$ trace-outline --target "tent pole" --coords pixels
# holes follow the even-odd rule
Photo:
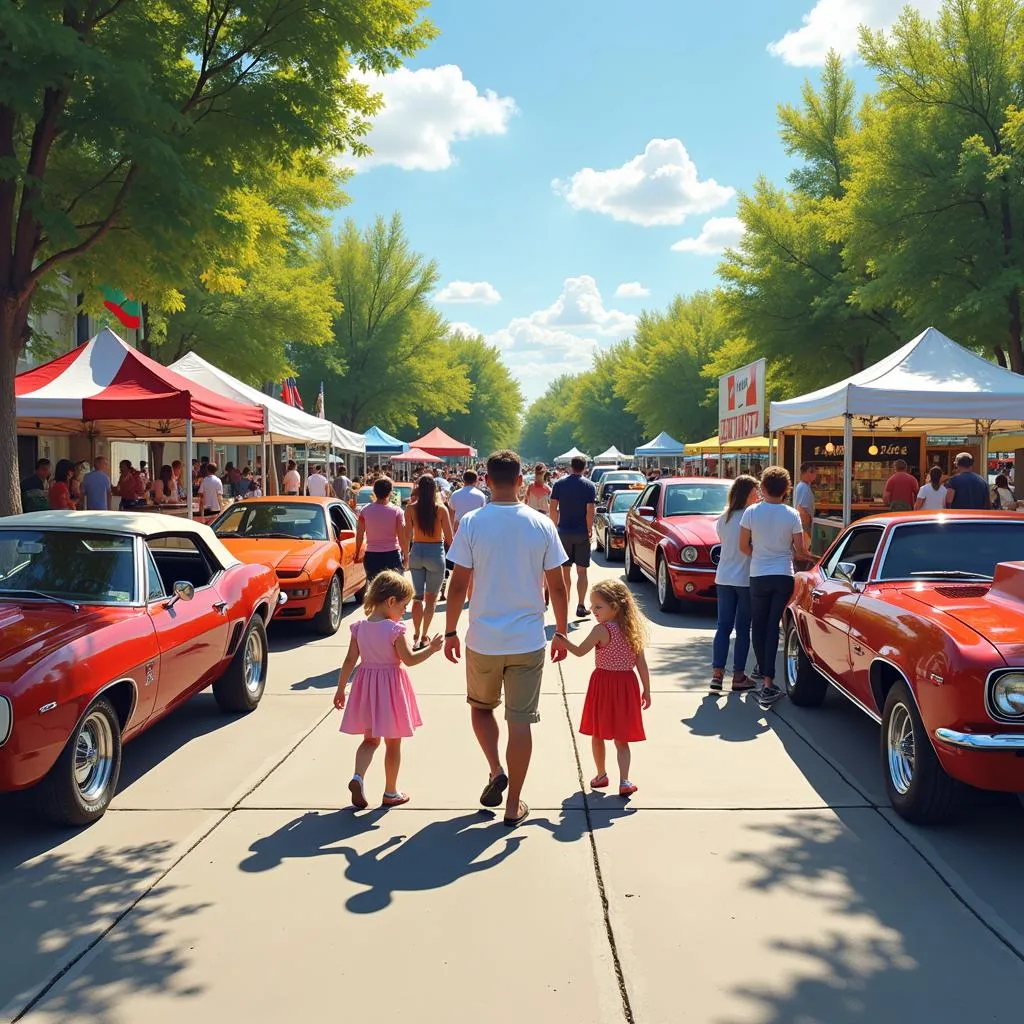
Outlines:
[[[260,484],[263,495],[268,495],[267,471],[268,467],[267,458],[267,435],[265,432],[262,437],[261,464],[261,477]]]
[[[187,478],[186,496],[187,504],[187,519],[193,519],[193,474],[192,470],[193,428],[192,421],[190,417],[186,421],[186,455],[183,468]]]
[[[843,527],[849,526],[852,519],[852,483],[853,461],[853,417],[846,412],[844,421],[843,478]]]

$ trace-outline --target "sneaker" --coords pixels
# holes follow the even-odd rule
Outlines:
[[[718,676],[713,676],[708,688],[714,692],[721,692],[723,688],[723,678]]]
[[[783,693],[781,689],[773,685],[769,685],[762,688],[757,695],[759,705],[764,710],[768,709],[782,697]]]
[[[582,604],[577,606],[576,613],[576,618],[582,618],[586,617],[590,615],[590,611]]]
[[[762,684],[764,679],[763,673],[759,669],[755,669],[751,674],[750,672],[749,678],[758,684]]]

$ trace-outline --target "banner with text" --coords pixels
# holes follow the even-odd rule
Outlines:
[[[720,444],[763,436],[765,431],[764,407],[766,360],[762,359],[720,377],[719,386],[719,438]]]

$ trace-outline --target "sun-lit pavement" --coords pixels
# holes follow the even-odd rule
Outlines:
[[[646,716],[649,741],[634,748],[634,801],[584,791],[592,771],[588,743],[574,734],[592,662],[575,660],[548,670],[526,798],[534,811],[528,823],[512,833],[476,803],[485,773],[466,715],[462,673],[438,657],[413,672],[426,726],[406,747],[402,784],[414,797],[409,807],[355,814],[345,806],[353,748],[329,703],[355,607],[336,638],[313,641],[297,629],[274,633],[269,693],[255,715],[225,719],[206,693],[127,748],[122,788],[107,818],[83,834],[54,833],[10,800],[0,801],[0,1020],[159,1022],[393,1020],[464,1022],[758,1022],[1019,1021],[1024,972],[1024,890],[1016,867],[1024,841],[1024,812],[1010,800],[984,800],[955,825],[939,830],[912,829],[887,811],[879,773],[877,727],[837,698],[815,712],[786,706],[765,717],[748,697],[708,695],[711,616],[665,616],[655,611],[653,586],[635,586],[652,621],[653,706]],[[383,775],[376,765],[367,786],[378,797]]]

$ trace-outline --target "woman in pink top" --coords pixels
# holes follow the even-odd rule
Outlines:
[[[359,513],[357,525],[355,561],[365,561],[367,583],[371,582],[378,574],[388,568],[402,574],[407,553],[407,542],[402,509],[389,503],[394,484],[388,477],[381,477],[373,484],[374,500]],[[362,550],[364,536],[366,540],[365,556]]]

